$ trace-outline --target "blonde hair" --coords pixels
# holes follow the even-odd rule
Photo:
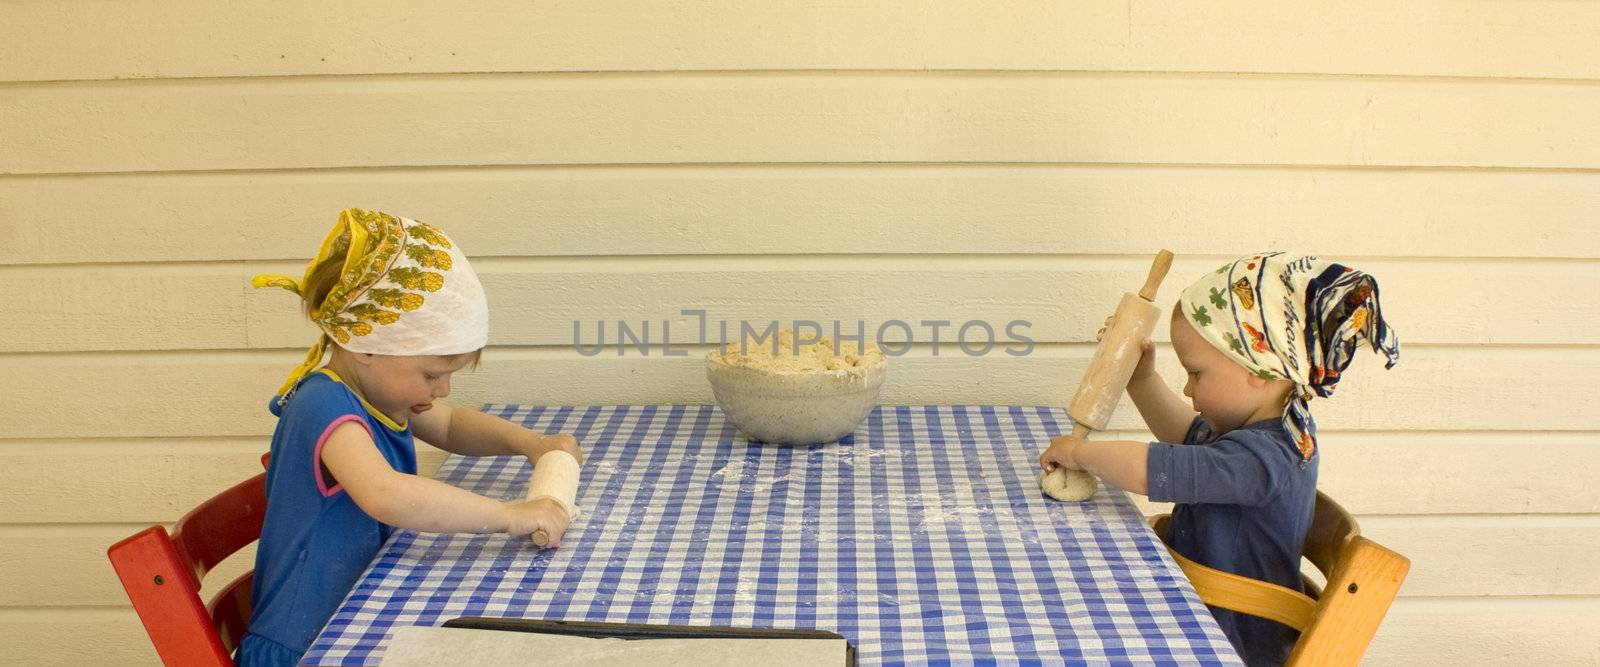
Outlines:
[[[325,259],[310,271],[302,287],[303,310],[307,317],[311,317],[326,299],[333,288],[341,280],[344,261],[343,257],[330,257]]]

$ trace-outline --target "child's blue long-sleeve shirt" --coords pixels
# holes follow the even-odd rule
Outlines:
[[[1181,445],[1151,443],[1148,450],[1147,489],[1150,500],[1177,503],[1170,519],[1168,541],[1176,552],[1205,566],[1301,591],[1301,551],[1313,518],[1319,457],[1316,453],[1302,469],[1300,452],[1277,418],[1256,422],[1218,436],[1197,416]],[[1299,633],[1276,622],[1213,607],[1212,613],[1248,665],[1280,664],[1286,659]]]

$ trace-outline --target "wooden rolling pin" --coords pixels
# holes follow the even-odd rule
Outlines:
[[[1113,413],[1141,356],[1141,341],[1151,336],[1162,310],[1154,302],[1158,287],[1171,267],[1173,253],[1162,249],[1155,257],[1145,283],[1138,293],[1125,293],[1109,323],[1067,412],[1074,421],[1073,437],[1086,438],[1091,430],[1103,430]]]
[[[543,454],[535,464],[526,496],[527,501],[552,499],[566,511],[569,521],[577,519],[579,512],[575,500],[579,477],[579,465],[575,457],[566,451],[556,450]],[[531,537],[535,545],[542,548],[550,544],[550,535],[541,529],[535,531]]]

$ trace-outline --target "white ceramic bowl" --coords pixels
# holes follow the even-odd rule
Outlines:
[[[714,357],[708,357],[705,362],[707,376],[718,404],[731,422],[754,441],[783,445],[806,445],[833,442],[853,432],[874,406],[886,373],[886,359],[857,370],[773,371],[729,365]]]

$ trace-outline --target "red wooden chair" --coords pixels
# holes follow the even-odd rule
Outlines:
[[[247,572],[222,588],[206,606],[199,597],[200,580],[217,564],[259,538],[266,510],[264,472],[236,485],[200,504],[177,521],[170,536],[161,525],[153,526],[120,541],[108,548],[109,558],[164,665],[233,665],[231,654],[244,634],[250,614],[253,572]],[[261,461],[265,468],[271,455],[264,454]]]

